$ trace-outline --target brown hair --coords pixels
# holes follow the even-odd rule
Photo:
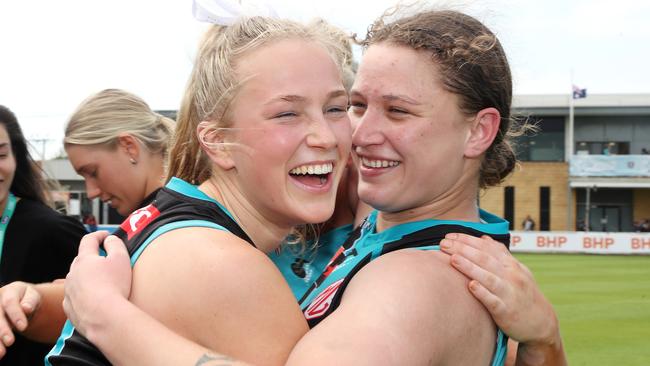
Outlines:
[[[29,152],[27,140],[25,138],[16,116],[11,110],[4,106],[0,105],[0,124],[5,128],[11,144],[12,153],[16,163],[15,171],[13,180],[10,184],[10,192],[19,197],[33,200],[47,205],[51,205],[51,198],[48,192],[43,170],[34,160]]]
[[[499,184],[515,168],[516,160],[511,138],[520,134],[520,129],[511,117],[512,81],[509,65],[504,51],[497,37],[483,24],[471,16],[452,10],[434,10],[422,12],[387,23],[385,19],[394,15],[397,9],[390,9],[369,27],[367,37],[360,43],[366,48],[373,44],[384,43],[400,45],[430,54],[439,72],[442,84],[445,90],[459,96],[459,107],[464,114],[473,115],[485,108],[494,107],[501,113],[499,130],[492,144],[487,150],[481,163],[479,184],[481,188]]]

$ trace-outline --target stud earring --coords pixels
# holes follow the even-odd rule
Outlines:
[[[137,164],[137,161],[135,159],[131,158],[129,160],[132,165],[133,163],[133,165]]]

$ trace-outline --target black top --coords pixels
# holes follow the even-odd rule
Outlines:
[[[8,225],[4,240],[4,244],[0,266],[0,285],[4,285],[17,280],[33,283],[51,282],[56,279],[65,278],[72,261],[77,254],[77,249],[82,236],[86,234],[84,227],[77,220],[60,214],[48,207],[38,202],[26,199],[20,199],[17,203],[14,213]],[[43,358],[53,345],[31,341],[16,333],[16,341],[8,350],[7,355],[0,360],[0,365],[35,365],[43,363]]]
[[[149,205],[134,211],[120,226],[113,234],[124,240],[133,261],[133,256],[150,237],[153,233],[169,224],[184,221],[188,222],[187,226],[197,226],[189,223],[195,220],[217,224],[228,231],[253,245],[252,241],[235,221],[214,202],[196,198],[170,188],[169,185],[159,191],[154,201]],[[67,323],[58,342],[64,346],[55,348],[47,357],[51,366],[88,366],[111,365],[100,350]],[[170,185],[180,185],[185,188],[193,186],[179,180],[175,180]]]
[[[380,242],[372,243],[374,240],[391,238],[376,236],[370,240],[363,232],[374,232],[374,228],[369,224],[367,220],[354,231],[349,236],[325,270],[299,301],[304,314],[310,328],[314,327],[338,308],[347,286],[354,276],[366,265],[379,256],[395,251],[409,248],[429,250],[439,250],[440,241],[449,233],[463,233],[477,237],[488,235],[493,239],[502,243],[509,248],[510,234],[491,234],[458,224],[444,224],[432,226],[412,232],[405,232],[403,236]],[[340,270],[333,278],[340,277],[336,282],[329,278],[334,270]],[[321,291],[317,297],[311,294],[316,290]],[[370,241],[370,245],[362,243],[363,239]]]

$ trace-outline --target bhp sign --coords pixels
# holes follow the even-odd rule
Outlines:
[[[613,233],[591,232],[511,232],[511,250],[514,252],[552,252],[610,254],[650,254],[650,234],[640,233]]]
[[[537,247],[544,248],[562,248],[563,245],[566,244],[568,240],[566,236],[552,236],[538,235],[536,238],[536,243]]]
[[[650,236],[644,237],[635,237],[633,236],[630,241],[630,247],[632,251],[650,251]]]

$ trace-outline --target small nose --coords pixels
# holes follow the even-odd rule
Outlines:
[[[101,193],[101,191],[97,185],[89,179],[86,179],[85,182],[86,188],[86,192],[89,199],[93,199],[99,197]]]
[[[334,131],[335,126],[324,118],[319,118],[321,119],[310,122],[310,129],[309,134],[307,137],[307,143],[309,146],[321,148],[326,149],[332,149],[338,145],[338,140]]]
[[[380,120],[381,116],[376,112],[369,109],[362,115],[355,118],[353,123],[354,129],[352,136],[352,144],[356,146],[364,146],[380,144],[383,142],[383,136],[381,132]]]

